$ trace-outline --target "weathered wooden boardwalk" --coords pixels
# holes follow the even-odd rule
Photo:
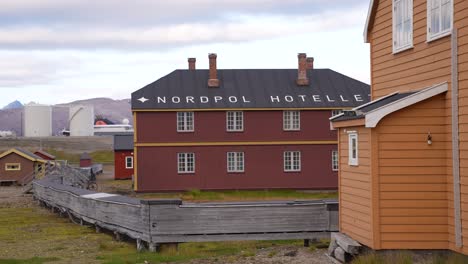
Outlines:
[[[147,246],[151,250],[155,250],[157,245],[163,243],[239,240],[306,239],[329,237],[331,232],[338,232],[338,203],[334,200],[318,200],[296,201],[217,203],[186,203],[176,199],[142,200],[114,194],[100,193],[59,184],[45,179],[33,182],[34,197],[42,203],[63,214],[67,214],[76,221],[95,225],[97,230],[102,228],[113,231],[117,237],[123,234],[136,240],[138,248],[143,248]]]

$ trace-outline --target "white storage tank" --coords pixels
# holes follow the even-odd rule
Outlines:
[[[49,105],[44,105],[33,103],[29,103],[24,106],[23,127],[23,135],[26,137],[43,137],[52,136],[52,107]]]
[[[94,136],[94,109],[92,106],[84,105],[76,105],[70,107],[69,116],[70,132],[70,136]]]

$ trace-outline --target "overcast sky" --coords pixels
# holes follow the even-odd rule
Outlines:
[[[370,81],[369,46],[363,42],[363,32],[369,1],[365,0],[175,0],[168,1],[157,0],[0,0],[0,108],[16,99],[24,103],[32,101],[47,104],[55,104],[96,97],[129,98],[132,92],[176,69],[186,69],[188,57],[196,57],[198,69],[208,68],[208,53],[218,53],[218,68],[230,69],[239,68],[297,68],[297,53],[304,52],[315,58],[315,68],[329,68],[367,83]]]

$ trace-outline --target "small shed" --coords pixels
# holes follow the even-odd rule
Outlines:
[[[39,151],[35,151],[34,154],[42,158],[42,159],[52,161],[50,160],[55,160],[56,158],[55,156],[47,152],[42,150],[37,150]]]
[[[114,167],[115,165],[114,179],[129,179],[133,177],[134,171],[134,163],[133,138],[133,134],[126,134],[124,135],[114,135]]]
[[[84,152],[80,157],[80,167],[91,167],[92,165],[92,159],[90,155],[88,154],[90,153]]]
[[[0,184],[19,184],[23,185],[29,183],[33,179],[35,175],[43,171],[43,166],[46,161],[41,157],[35,154],[24,149],[18,148],[12,148],[0,154]]]

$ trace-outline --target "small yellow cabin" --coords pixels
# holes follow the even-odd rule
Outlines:
[[[468,0],[373,0],[370,4],[364,35],[365,40],[371,46],[371,102],[331,118],[332,128],[339,130],[339,179],[340,231],[374,249],[449,249],[468,255]]]

